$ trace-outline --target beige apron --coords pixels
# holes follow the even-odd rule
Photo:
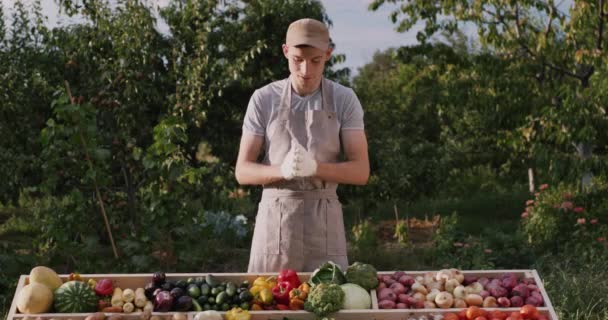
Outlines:
[[[249,273],[274,272],[289,268],[299,271],[312,271],[321,264],[329,260],[338,264],[345,270],[348,265],[345,233],[341,205],[336,194],[337,184],[323,181],[316,178],[306,178],[280,182],[264,186],[262,197],[257,214],[248,269]],[[280,165],[288,152],[294,139],[304,146],[321,162],[337,162],[340,152],[340,125],[332,107],[333,101],[332,91],[328,80],[323,79],[321,83],[322,110],[291,111],[291,82],[288,78],[281,94],[280,107],[273,113],[267,127],[269,137],[263,164]]]

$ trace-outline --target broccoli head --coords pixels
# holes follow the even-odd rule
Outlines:
[[[340,285],[334,284],[322,283],[313,287],[309,294],[304,306],[306,311],[312,312],[321,317],[340,310],[343,306],[344,298],[345,294]]]

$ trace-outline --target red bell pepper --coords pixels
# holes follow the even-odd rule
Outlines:
[[[284,282],[279,282],[272,290],[273,297],[277,304],[289,305],[289,292],[294,288],[291,283],[287,281],[282,281]]]
[[[278,282],[282,282],[285,281],[290,282],[293,288],[296,288],[300,286],[301,282],[295,270],[291,269],[283,269],[279,274],[278,278]]]
[[[111,280],[107,279],[102,279],[96,283],[94,290],[97,295],[99,296],[103,296],[112,295],[113,293],[113,284]]]

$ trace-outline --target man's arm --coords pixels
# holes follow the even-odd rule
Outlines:
[[[324,163],[318,162],[316,177],[326,181],[334,182],[343,184],[364,185],[367,183],[370,171],[369,167],[368,148],[366,136],[364,130],[345,130],[341,132],[342,139],[342,143],[347,161],[335,163]]]
[[[239,184],[244,185],[266,185],[283,179],[281,174],[280,167],[261,164],[256,162],[257,159],[262,149],[264,137],[244,132],[241,139],[239,151],[235,171],[236,178]]]

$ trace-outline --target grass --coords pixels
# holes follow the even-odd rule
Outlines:
[[[563,320],[577,319],[596,320],[608,320],[608,253],[589,261],[580,261],[576,255],[551,256],[538,261],[536,265],[543,280],[545,287],[559,318]]]

